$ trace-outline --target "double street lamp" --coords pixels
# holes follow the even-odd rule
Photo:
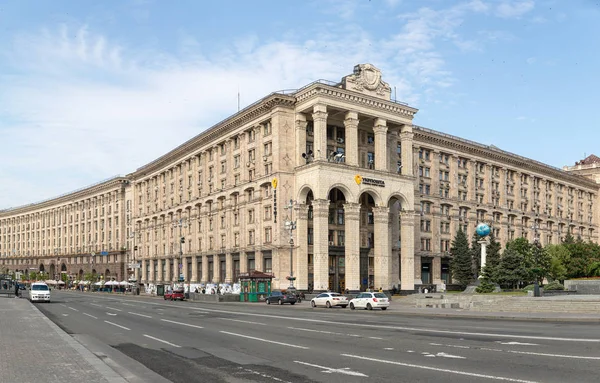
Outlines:
[[[182,287],[185,287],[185,276],[183,272],[183,244],[185,243],[185,239],[183,235],[182,234],[182,227],[186,227],[188,226],[184,224],[184,219],[182,218],[178,220],[178,222],[174,225],[179,227],[179,257],[180,255],[179,264],[179,268],[178,281],[182,283]]]
[[[540,253],[542,250],[538,232],[539,226],[536,218],[532,227],[534,231],[534,241],[533,245],[534,259],[534,268],[532,269],[534,276],[534,297],[540,297],[539,277],[540,267],[539,263],[540,261]]]
[[[292,198],[290,199],[288,205],[284,208],[289,209],[289,220],[285,220],[285,227],[289,232],[290,256],[290,275],[288,278],[290,282],[289,290],[294,290],[294,282],[295,278],[293,272],[293,246],[294,248],[293,232],[296,228],[296,221],[293,221],[292,218],[293,209],[294,207]]]

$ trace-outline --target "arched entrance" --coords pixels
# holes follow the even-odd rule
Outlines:
[[[56,267],[54,263],[52,263],[49,268],[48,279],[55,279],[57,278],[56,271]]]
[[[359,197],[360,210],[359,211],[359,221],[360,275],[360,290],[364,291],[368,289],[375,289],[375,243],[376,239],[375,226],[375,219],[374,208],[376,207],[374,196],[367,191],[362,193]]]
[[[104,275],[104,280],[107,281],[111,280],[111,274],[109,269],[106,269]]]
[[[331,291],[343,292],[346,288],[346,274],[345,251],[346,242],[345,217],[345,213],[344,206],[346,202],[346,197],[343,191],[338,188],[332,188],[329,192],[328,198],[329,202],[328,227],[328,289]]]
[[[79,281],[83,280],[84,276],[84,272],[81,268],[78,273],[78,280],[81,280]]]

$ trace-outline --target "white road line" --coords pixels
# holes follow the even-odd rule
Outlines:
[[[95,319],[99,319],[98,318],[94,316],[87,313],[82,313],[82,314],[90,317]]]
[[[113,310],[113,311],[117,311],[121,312],[123,310],[119,309],[106,306],[106,309]]]
[[[534,381],[532,381],[512,378],[468,372],[464,371],[439,368],[427,366],[405,363],[381,359],[377,359],[373,358],[355,355],[347,354],[340,354],[343,356],[358,359],[382,363],[427,370],[474,377],[488,379],[505,381],[523,383],[538,383]]]
[[[600,360],[600,356],[581,356],[573,355],[557,354],[541,353],[522,351],[510,350],[506,350],[486,348],[480,348],[480,350],[496,352],[502,352],[518,354],[537,356],[541,356],[572,359],[595,360]]]
[[[142,335],[144,336],[151,339],[167,344],[174,347],[181,348],[181,346],[177,345],[172,343],[155,337],[145,334]]]
[[[123,305],[132,306],[136,307],[140,305],[133,304],[122,302]]]
[[[362,373],[349,370],[349,368],[342,368],[336,369],[309,363],[299,361],[295,361],[293,362],[298,363],[304,365],[318,368],[324,370],[321,372],[328,373],[338,373],[346,375],[365,377],[369,376]]]
[[[64,316],[68,316],[70,314],[63,314],[65,313],[61,314]]]
[[[90,303],[90,305],[98,306],[99,307],[104,307],[102,305],[94,303]]]
[[[498,343],[504,345],[520,345],[533,346],[537,346],[540,344],[529,343],[515,342],[517,341],[506,342],[498,341],[495,343]]]
[[[131,312],[127,312],[130,314],[143,317],[147,318],[151,318],[153,317],[148,315],[142,314]]]
[[[79,310],[72,307],[67,307],[70,309],[74,311],[78,312]]]
[[[261,325],[265,325],[267,324],[263,323],[248,321],[240,320],[228,318],[218,318],[216,319],[223,320],[238,322],[250,324]]]
[[[197,328],[201,329],[205,327],[189,324],[181,322],[174,321],[165,319],[161,319],[161,321],[177,324],[185,326]]]
[[[361,335],[355,334],[347,334],[334,332],[321,330],[306,329],[302,328],[292,327],[286,327],[289,329],[303,331],[310,332],[323,333],[332,335],[336,335],[350,337],[362,337]],[[384,339],[382,338],[377,338],[371,337],[369,338],[376,339]]]
[[[61,304],[61,306],[67,307],[66,304]]]
[[[251,339],[264,342],[281,345],[296,348],[305,349],[309,349],[309,347],[302,346],[291,344],[264,339],[245,335],[234,333],[224,331],[220,331],[220,333]]]
[[[105,313],[108,315],[113,316],[117,316],[117,314],[108,312]]]
[[[104,322],[111,325],[127,330],[129,330],[131,329],[124,326],[122,326],[118,324],[108,321],[105,320]]]
[[[378,340],[382,340],[385,338],[377,337],[367,337],[370,339]]]

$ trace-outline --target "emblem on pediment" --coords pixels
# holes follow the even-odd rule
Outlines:
[[[346,89],[354,90],[360,92],[378,96],[389,99],[391,92],[390,85],[381,80],[381,71],[371,64],[359,64],[354,67],[354,73],[343,78],[343,82]]]

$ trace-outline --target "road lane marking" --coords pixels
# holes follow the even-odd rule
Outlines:
[[[216,319],[223,320],[238,322],[250,324],[261,325],[265,325],[267,324],[263,323],[248,321],[240,320],[228,318],[218,318]]]
[[[90,303],[90,305],[98,306],[99,307],[104,307],[102,305],[94,303]]]
[[[113,310],[113,311],[117,311],[121,312],[123,310],[119,309],[110,307],[106,307],[106,309]]]
[[[158,338],[145,334],[142,335],[144,336],[151,339],[167,344],[173,347],[180,348],[182,347],[180,346],[175,344]]]
[[[70,314],[63,314],[65,313],[61,314],[64,316],[68,316]]]
[[[131,329],[112,322],[104,320],[105,323],[121,328],[126,330],[130,330]]]
[[[536,383],[538,382],[532,381],[512,378],[474,373],[458,370],[453,370],[413,364],[373,358],[362,356],[347,354],[340,354],[343,356],[363,360],[400,366],[434,371],[447,373],[468,376],[487,379],[497,380],[521,383]]]
[[[90,317],[95,319],[99,319],[98,318],[94,316],[87,313],[82,313],[82,314]]]
[[[367,337],[370,339],[379,340],[383,340],[385,339],[380,337],[376,337],[370,336],[372,337]]]
[[[262,372],[257,371],[250,369],[242,367],[238,367],[238,370],[247,372],[251,374],[260,376],[269,380],[273,380],[277,382],[286,383],[292,383],[292,382],[278,378],[274,376],[269,375]]]
[[[286,327],[289,329],[303,331],[310,332],[323,333],[332,335],[336,335],[350,337],[362,337],[361,335],[355,334],[347,334],[334,332],[321,330],[306,329],[302,328],[292,327]],[[384,338],[380,338],[370,337],[368,338],[377,339],[382,339]]]
[[[67,307],[66,304],[59,304],[62,306]]]
[[[506,342],[498,341],[495,343],[498,343],[504,345],[518,345],[535,346],[539,346],[539,344],[530,343],[514,342],[516,341]]]
[[[368,377],[368,375],[359,372],[353,371],[351,371],[348,367],[344,368],[331,368],[314,364],[298,361],[293,361],[296,363],[321,369],[325,373],[338,373],[346,375],[365,377]]]
[[[441,357],[456,359],[466,359],[466,357],[459,356],[455,355],[448,354],[443,352],[439,352],[434,356]]]
[[[445,330],[422,328],[384,325],[377,325],[377,329],[386,330],[414,331],[419,332],[437,333],[474,336],[523,339],[529,339],[572,342],[600,343],[600,339],[588,338],[573,338],[551,337],[535,336],[511,334],[487,333],[457,331]],[[179,306],[177,307],[184,309],[203,312],[207,311],[213,313],[230,314],[240,316],[252,316],[273,319],[278,319],[300,321],[304,322],[328,324],[338,326],[343,325],[357,327],[364,327],[373,328],[374,324],[355,323],[351,323],[305,318],[300,318],[287,316],[241,312],[202,308]],[[144,304],[160,306],[165,304],[152,302],[144,302]],[[163,310],[160,307],[156,310]],[[96,297],[102,299],[106,298]]]
[[[201,329],[205,327],[189,324],[181,322],[174,321],[165,319],[161,319],[161,321],[177,324],[185,326],[197,328]]]
[[[130,314],[143,317],[147,318],[151,318],[153,317],[148,315],[142,314],[131,312],[127,312]]]
[[[264,339],[250,336],[246,335],[228,332],[224,331],[220,331],[220,333],[251,339],[264,342],[281,345],[296,348],[305,349],[309,349],[309,347],[291,344]]]
[[[117,314],[108,312],[105,313],[108,315],[113,316],[117,316]]]
[[[572,359],[595,360],[600,360],[600,356],[582,356],[572,355],[558,354],[540,353],[523,351],[509,350],[496,349],[488,348],[480,348],[480,350],[496,352],[502,352],[518,354],[537,356],[542,356],[562,358]]]
[[[74,311],[78,312],[79,310],[72,307],[67,307],[70,309]]]

